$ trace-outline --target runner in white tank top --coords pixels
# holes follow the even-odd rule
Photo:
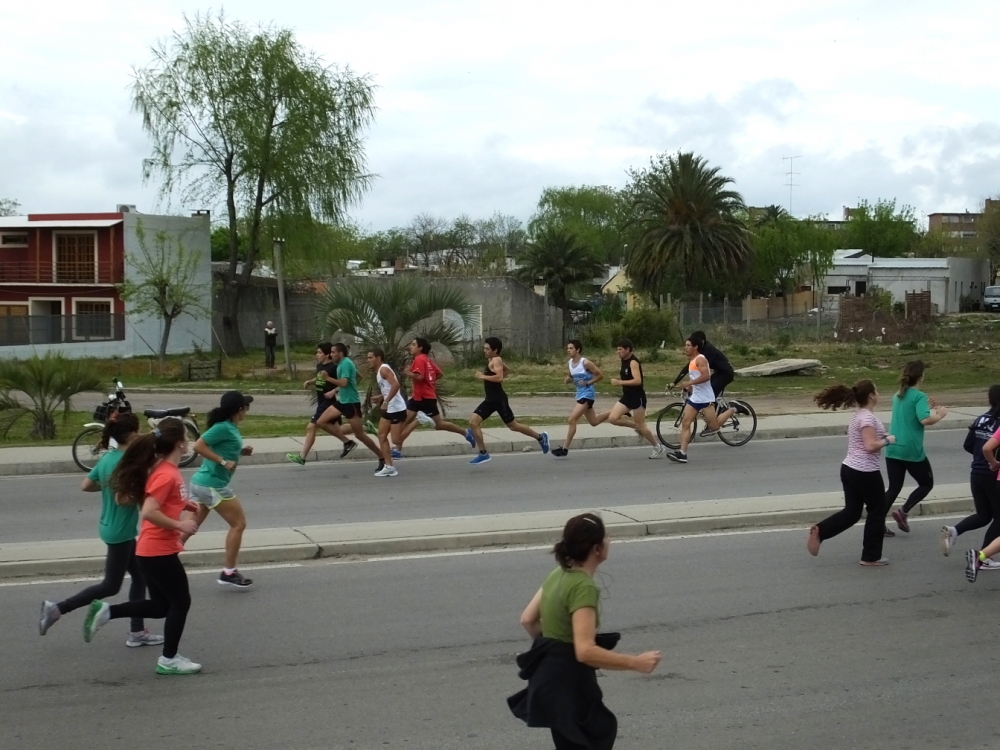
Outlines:
[[[568,373],[564,382],[576,384],[576,402],[569,418],[566,438],[562,446],[551,451],[552,456],[566,457],[575,436],[578,421],[583,415],[592,426],[597,426],[599,422],[593,406],[596,398],[595,384],[603,379],[603,375],[596,365],[582,356],[583,344],[576,339],[567,342],[567,353],[570,358],[567,363]]]
[[[398,445],[401,440],[402,428],[407,415],[405,400],[402,395],[399,381],[393,369],[384,362],[384,352],[377,347],[369,351],[367,355],[368,364],[372,368],[380,394],[372,398],[381,405],[381,414],[379,422],[378,436],[381,452],[384,457],[385,466],[375,473],[375,477],[393,477],[399,474],[393,463],[394,457],[389,438],[391,433],[393,442]]]

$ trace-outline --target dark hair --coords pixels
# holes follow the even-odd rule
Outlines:
[[[831,385],[825,388],[814,397],[814,401],[823,409],[831,408],[835,410],[840,407],[853,406],[865,407],[876,390],[875,384],[869,379],[863,379],[858,381],[851,387],[841,384]]]
[[[336,342],[338,343],[333,344],[333,349],[337,350],[340,353],[345,356],[349,356],[349,346],[340,342]]]
[[[503,345],[502,341],[496,337],[487,337],[484,343],[499,354],[502,351]]]
[[[686,340],[693,346],[697,348],[700,354],[706,343],[703,332],[693,332]]]
[[[122,414],[118,414],[104,425],[101,438],[99,445],[102,449],[107,450],[112,439],[120,445],[124,444],[129,437],[139,431],[139,424],[138,419],[134,413],[128,412]]]
[[[413,340],[416,344],[423,354],[429,354],[431,350],[431,346],[430,342],[426,339],[421,337],[415,337]]]
[[[378,347],[374,347],[369,349],[369,353],[380,359],[384,361],[385,359],[385,354],[384,350]]]
[[[587,560],[594,548],[602,544],[606,536],[605,526],[601,518],[594,513],[585,513],[569,519],[564,528],[562,539],[556,543],[552,551],[559,565],[565,569],[569,569],[573,563],[581,563]]]
[[[578,352],[583,353],[583,346],[582,342],[578,339],[570,339],[566,344],[573,345]]]
[[[692,332],[691,336],[699,337],[706,343],[708,343],[707,336],[705,332],[701,330],[696,331]]]
[[[899,382],[900,384],[898,394],[901,399],[909,388],[915,386],[924,375],[925,365],[921,360],[918,360],[909,362],[905,365]]]
[[[244,396],[240,391],[228,391],[221,397],[219,406],[214,408],[209,412],[207,421],[209,427],[224,421],[232,421],[233,417],[253,400],[253,396]]]
[[[622,348],[627,349],[634,352],[634,345],[631,340],[626,338],[621,338],[616,343],[616,348]]]
[[[323,352],[324,355],[328,356],[332,353],[333,345],[329,342],[322,342],[317,345],[317,349]]]
[[[993,417],[1000,415],[1000,385],[992,385],[988,392],[988,399],[991,407],[990,412]]]
[[[112,475],[110,485],[118,497],[119,504],[140,505],[144,501],[146,484],[150,471],[160,458],[170,454],[186,437],[185,427],[182,421],[176,418],[167,418],[162,420],[152,432],[141,435],[130,443]]]

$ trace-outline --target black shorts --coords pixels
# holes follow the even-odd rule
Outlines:
[[[626,406],[631,411],[639,409],[645,409],[647,405],[647,398],[645,394],[633,394],[623,395],[618,402]]]
[[[394,425],[403,423],[406,419],[407,413],[406,411],[388,412],[382,410],[380,419],[389,421],[389,423]]]
[[[711,376],[710,381],[714,394],[717,398],[721,397],[725,389],[734,379],[734,373],[726,372],[721,372],[715,371]]]
[[[336,407],[339,411],[342,407],[336,399],[328,399],[321,395],[320,394],[315,410],[314,414],[310,421],[311,424],[316,424],[321,416],[331,407]],[[342,418],[338,417],[331,423],[336,424],[341,424]]]
[[[515,417],[509,405],[507,398],[502,400],[494,401],[484,401],[474,410],[474,414],[478,415],[481,419],[486,420],[495,413],[500,417],[504,424],[509,424],[515,421]]]
[[[340,411],[344,419],[350,420],[356,417],[361,417],[361,407],[359,403],[355,403],[343,404],[338,402],[336,405],[338,410]]]
[[[594,405],[595,401],[594,399],[583,398],[575,400],[577,404],[586,405],[587,409],[592,409]]]
[[[411,398],[407,403],[407,410],[411,412],[419,412],[431,417],[438,416],[440,412],[438,406],[436,399],[427,399],[419,400]]]

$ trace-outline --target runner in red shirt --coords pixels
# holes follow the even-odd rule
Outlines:
[[[415,338],[409,345],[409,351],[413,358],[412,363],[401,373],[413,380],[412,395],[407,404],[407,417],[396,450],[401,453],[404,441],[417,427],[417,413],[423,413],[433,421],[435,430],[443,430],[458,434],[468,439],[466,430],[456,424],[443,420],[440,414],[437,401],[436,384],[442,373],[440,369],[428,355],[431,350],[431,345],[425,338]],[[475,442],[469,442],[473,447]]]

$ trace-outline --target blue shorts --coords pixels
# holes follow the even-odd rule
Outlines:
[[[702,403],[694,402],[687,398],[686,404],[694,408],[699,412],[711,405],[711,402]]]
[[[338,411],[342,411],[342,407],[336,399],[329,399],[321,395],[317,403],[314,414],[310,421],[312,424],[316,424],[321,416],[331,407],[337,407]],[[339,417],[332,421],[335,424],[340,424],[342,420]]]

